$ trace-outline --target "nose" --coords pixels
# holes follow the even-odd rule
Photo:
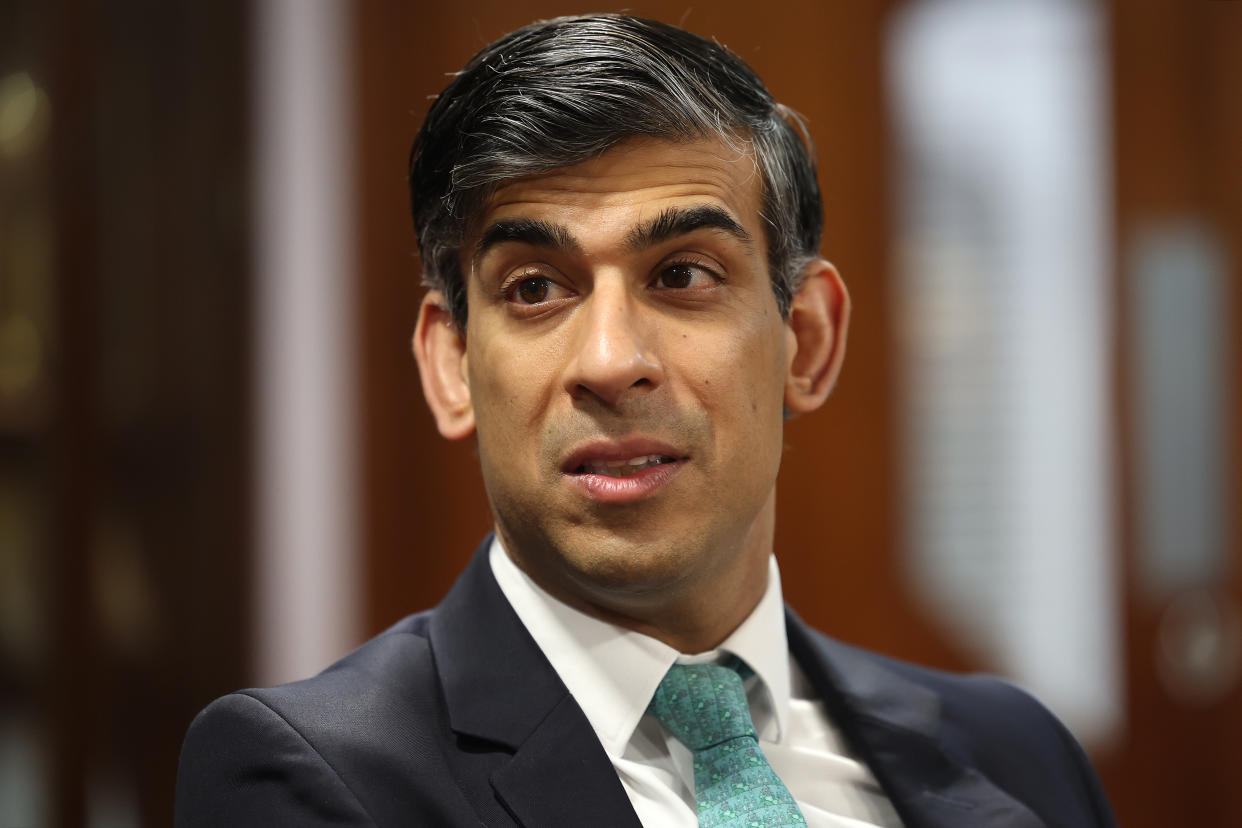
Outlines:
[[[663,383],[663,368],[656,354],[658,332],[642,302],[620,286],[614,287],[598,284],[576,315],[575,351],[565,376],[566,389],[575,400],[596,399],[611,407],[619,405],[631,397],[649,392]]]

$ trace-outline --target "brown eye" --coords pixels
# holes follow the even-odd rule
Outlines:
[[[547,278],[533,277],[522,280],[517,287],[517,296],[524,302],[528,304],[536,304],[546,301],[549,291],[549,284]]]
[[[694,278],[694,268],[688,265],[682,264],[677,264],[666,269],[661,275],[661,282],[664,287],[677,289],[689,287],[692,283]]]

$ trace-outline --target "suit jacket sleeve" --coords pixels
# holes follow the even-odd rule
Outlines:
[[[331,765],[288,721],[261,700],[245,693],[233,693],[214,702],[196,717],[189,730],[181,754],[176,794],[176,828],[291,825],[306,826],[371,826],[375,824],[354,794]]]

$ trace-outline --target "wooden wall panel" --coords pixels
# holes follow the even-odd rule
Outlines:
[[[27,76],[47,129],[30,129],[26,149],[14,149],[12,126],[23,119],[8,97],[0,163],[0,361],[0,585],[0,719],[3,723],[4,791],[22,802],[0,802],[3,824],[78,826],[109,821],[140,825],[169,824],[181,738],[194,714],[213,698],[245,683],[249,642],[250,390],[247,20],[242,1],[173,5],[153,0],[114,3],[25,0],[0,6],[0,82]],[[34,347],[12,347],[14,323],[29,323]],[[15,384],[13,366],[30,373]]]
[[[1119,332],[1131,331],[1131,246],[1141,232],[1162,222],[1188,220],[1208,229],[1224,247],[1231,296],[1232,340],[1227,346],[1235,370],[1229,431],[1233,500],[1227,579],[1216,587],[1218,595],[1237,608],[1242,598],[1242,528],[1236,503],[1242,492],[1242,383],[1236,382],[1242,351],[1242,150],[1242,5],[1226,2],[1181,3],[1176,0],[1111,1],[1110,9],[1117,262],[1116,301]],[[1141,583],[1137,550],[1139,546],[1137,413],[1131,409],[1136,378],[1128,372],[1137,343],[1122,333],[1116,358],[1121,465],[1118,474],[1122,506],[1128,726],[1120,744],[1096,760],[1123,825],[1141,828],[1175,825],[1232,826],[1242,824],[1242,792],[1235,783],[1242,771],[1242,691],[1238,686],[1202,704],[1175,699],[1161,680],[1156,663],[1163,620],[1170,596],[1153,596]]]

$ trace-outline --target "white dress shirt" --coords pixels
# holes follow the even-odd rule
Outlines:
[[[723,661],[730,653],[743,659],[756,673],[746,683],[749,705],[764,755],[795,798],[811,828],[897,828],[901,821],[869,769],[850,752],[800,668],[788,653],[779,571],[772,556],[767,590],[752,613],[715,651],[686,656],[656,639],[586,615],[549,595],[510,560],[497,538],[490,548],[490,565],[502,591],[585,714],[608,755],[642,824],[654,828],[698,828],[691,753],[645,710],[661,680],[673,662]]]

